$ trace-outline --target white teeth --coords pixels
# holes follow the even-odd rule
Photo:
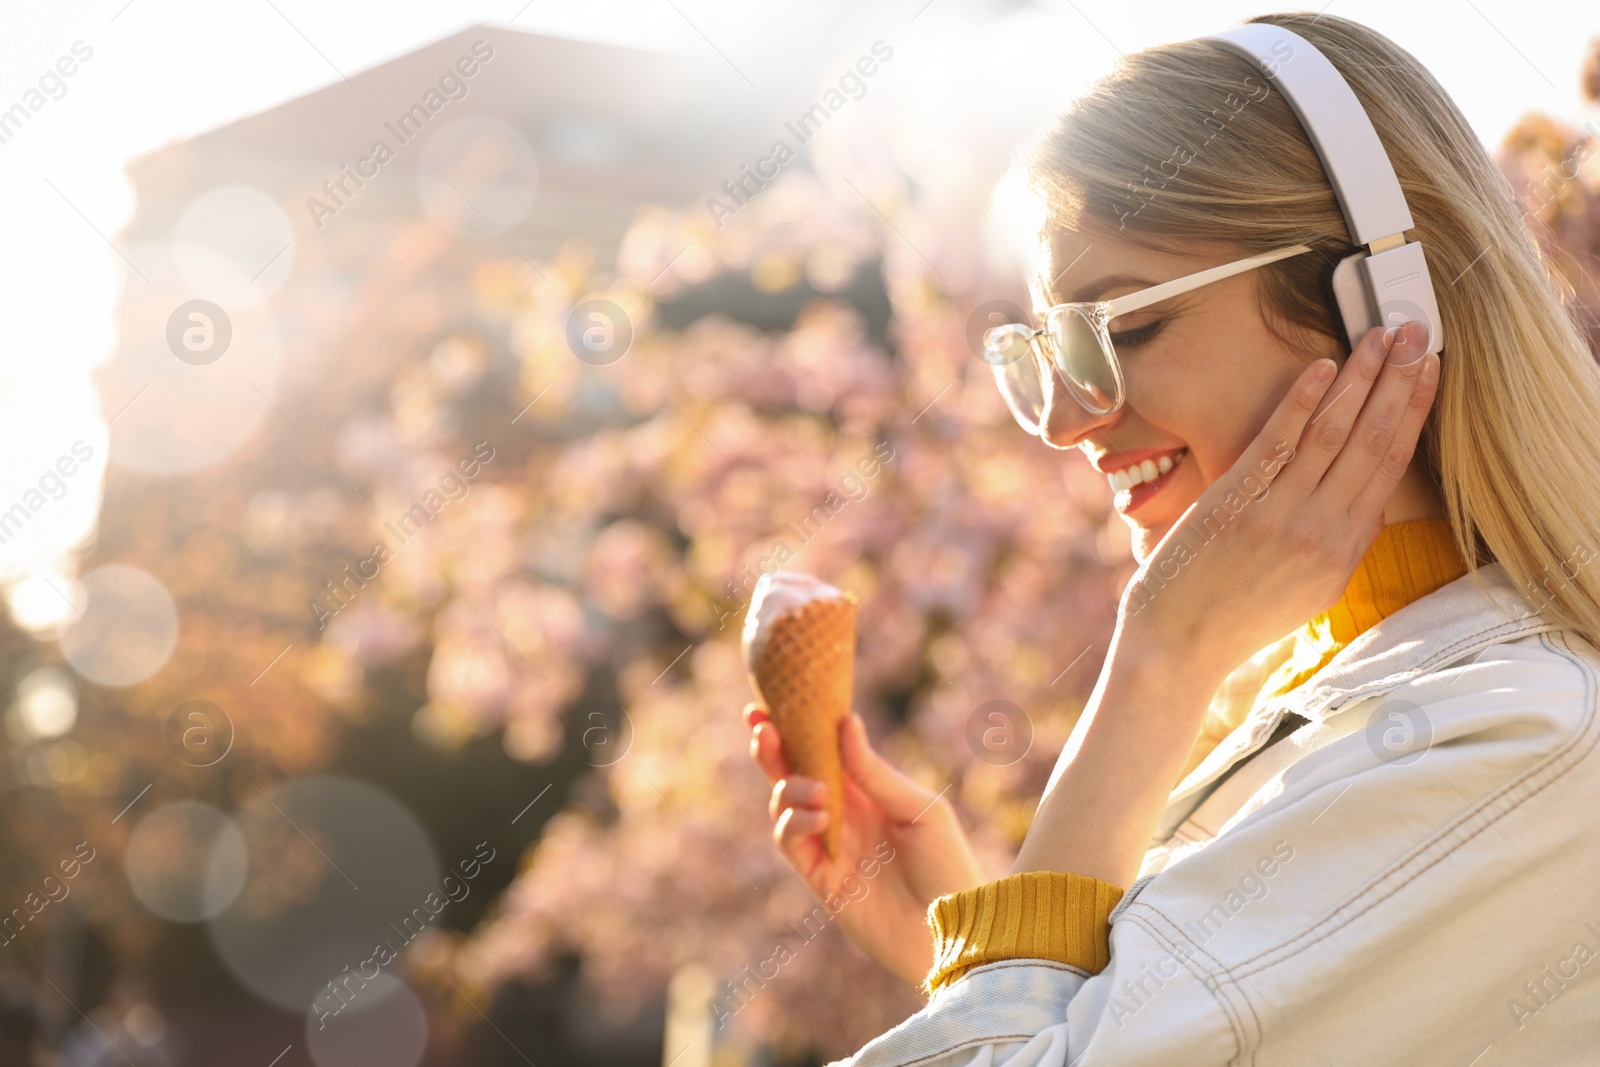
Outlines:
[[[1106,477],[1113,491],[1118,492],[1130,489],[1137,485],[1153,481],[1171,470],[1186,454],[1186,449],[1174,454],[1162,455],[1158,461],[1147,459],[1139,463],[1114,472]]]

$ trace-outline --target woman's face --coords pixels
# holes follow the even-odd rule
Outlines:
[[[1134,555],[1141,563],[1202,491],[1235,463],[1305,366],[1320,355],[1343,361],[1344,347],[1332,338],[1321,337],[1315,350],[1293,348],[1269,328],[1258,298],[1259,273],[1252,270],[1114,320],[1109,326],[1125,380],[1125,404],[1113,415],[1091,418],[1065,395],[1058,379],[1052,414],[1042,436],[1055,448],[1080,448],[1098,471],[1114,479],[1114,506],[1132,529]],[[1062,231],[1050,240],[1040,277],[1053,280],[1043,295],[1050,303],[1101,300],[1128,293],[1240,258],[1179,255],[1157,251],[1103,235]],[[1124,488],[1129,468],[1141,468],[1142,483]]]

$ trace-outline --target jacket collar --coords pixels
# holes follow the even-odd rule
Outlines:
[[[1530,634],[1557,629],[1517,587],[1500,564],[1492,563],[1468,574],[1417,600],[1362,633],[1302,687],[1268,703],[1262,710],[1284,703],[1310,721],[1323,721],[1353,699],[1394,687],[1420,675],[1443,668],[1489,646]]]
[[[1479,568],[1406,606],[1364,631],[1307,682],[1258,706],[1176,787],[1158,829],[1157,841],[1165,840],[1205,797],[1219,778],[1265,743],[1289,711],[1315,722],[1324,722],[1354,700],[1395,687],[1418,676],[1450,665],[1496,643],[1558,628],[1546,620],[1496,562]]]

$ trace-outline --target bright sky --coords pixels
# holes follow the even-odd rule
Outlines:
[[[889,0],[864,11],[839,2],[780,2],[755,6],[736,0],[454,0],[450,3],[301,0],[96,0],[91,3],[10,5],[0,20],[0,111],[20,101],[63,56],[93,51],[0,151],[0,514],[22,499],[77,442],[92,455],[17,536],[0,545],[0,583],[42,568],[73,569],[68,549],[93,531],[105,458],[105,425],[88,374],[113,350],[116,300],[127,266],[111,244],[135,209],[123,166],[156,148],[261,111],[478,23],[676,52],[754,72],[791,50],[797,35],[826,39],[842,55],[879,36],[894,41],[897,72],[934,87],[965,78],[1065,101],[1123,52],[1207,32],[1277,4],[1180,0],[1045,0],[1036,9],[991,16],[963,0]],[[1526,110],[1539,110],[1575,123],[1600,119],[1582,109],[1575,80],[1588,41],[1600,33],[1600,4],[1522,0],[1332,0],[1327,11],[1370,24],[1428,64],[1491,148]]]

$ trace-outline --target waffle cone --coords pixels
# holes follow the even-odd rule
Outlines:
[[[826,782],[829,822],[822,836],[829,859],[837,859],[843,818],[844,787],[838,728],[851,712],[857,605],[854,596],[813,599],[782,613],[768,626],[751,668],[755,691],[779,732],[785,757],[792,772]]]

